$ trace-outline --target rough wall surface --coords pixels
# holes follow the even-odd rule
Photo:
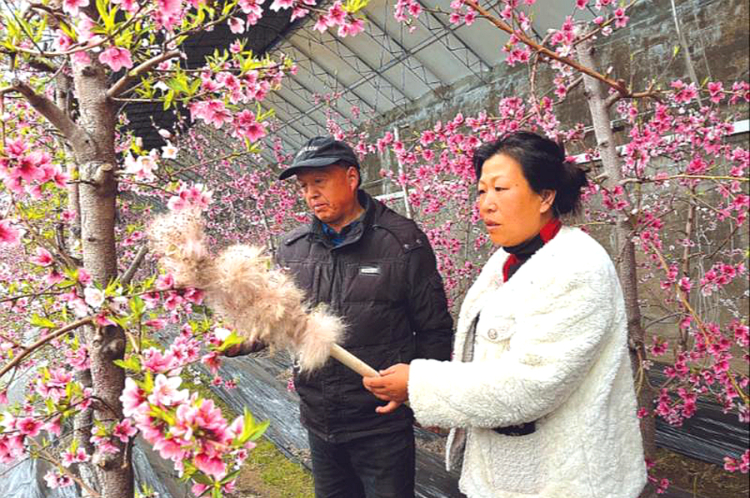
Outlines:
[[[683,54],[674,52],[679,43],[669,0],[644,0],[636,4],[630,12],[631,19],[627,27],[616,31],[610,37],[600,37],[597,43],[597,56],[601,69],[611,68],[613,77],[629,82],[636,90],[645,90],[654,79],[661,88],[676,78],[689,82],[689,73]],[[676,0],[677,12],[699,82],[706,80],[729,82],[748,78],[750,59],[748,27],[750,23],[750,4],[745,0]],[[471,76],[453,85],[437,88],[408,107],[377,118],[370,131],[378,136],[395,127],[399,127],[403,138],[410,136],[413,130],[420,130],[439,120],[451,119],[459,110],[466,116],[485,110],[492,114],[501,98],[525,94],[528,90],[529,70],[527,66],[509,67],[503,63],[491,69],[487,85]],[[565,102],[557,107],[558,118],[565,125],[590,122],[581,87],[571,92]],[[365,182],[374,182],[371,190],[376,194],[390,192],[378,179],[381,166],[378,161],[370,159],[364,176]],[[548,89],[552,71],[540,64],[537,87],[542,91]],[[501,35],[498,30],[497,43],[500,51]]]

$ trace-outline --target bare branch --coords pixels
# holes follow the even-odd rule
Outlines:
[[[130,282],[148,252],[148,247],[145,245],[140,248],[140,249],[129,267],[125,272],[120,279],[120,281],[123,286],[127,286]]]
[[[173,50],[154,57],[142,63],[138,66],[130,71],[116,82],[107,92],[107,98],[113,98],[117,97],[127,90],[129,84],[137,78],[162,62],[179,56],[181,52],[176,50]]]
[[[465,0],[465,3],[471,8],[498,28],[509,34],[514,35],[523,43],[538,52],[552,59],[567,65],[582,73],[592,77],[615,89],[623,96],[632,96],[630,91],[623,82],[612,79],[588,67],[582,65],[576,61],[567,57],[563,57],[548,48],[543,46],[526,36],[523,32],[514,30],[510,25],[492,15],[489,11],[478,5],[475,0]]]
[[[31,438],[27,438],[37,445],[40,456],[57,467],[61,472],[65,474],[81,486],[88,494],[90,496],[94,498],[102,498],[102,495],[88,485],[81,479],[72,472],[63,466],[59,460],[57,460],[51,455],[38,443]]]
[[[16,357],[3,367],[0,371],[0,378],[23,361],[26,357],[46,343],[54,339],[72,331],[84,325],[91,323],[94,318],[89,316],[71,323],[48,334],[28,347]]]
[[[727,181],[750,182],[750,178],[744,177],[725,176],[717,175],[701,175],[679,174],[658,178],[628,178],[624,179],[619,182],[622,185],[633,183],[641,183],[662,182],[674,179],[695,179],[704,180]]]
[[[51,100],[45,96],[38,94],[30,87],[26,83],[16,79],[13,83],[12,89],[24,96],[31,106],[44,117],[53,125],[77,148],[83,145],[82,141],[86,140],[86,136],[85,131],[81,128],[62,110]],[[11,91],[8,88],[2,90]]]
[[[622,97],[622,95],[618,93],[613,93],[606,99],[604,105],[608,108],[609,108],[614,104],[619,101]]]

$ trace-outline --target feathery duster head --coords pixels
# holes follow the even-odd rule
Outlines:
[[[205,291],[205,302],[244,338],[261,341],[273,347],[290,349],[299,354],[301,370],[308,371],[321,367],[330,355],[331,347],[343,336],[344,323],[321,306],[311,311],[304,303],[304,294],[282,270],[272,269],[272,261],[261,248],[241,244],[230,246],[213,259],[207,251],[202,220],[198,211],[184,210],[157,218],[151,225],[148,232],[151,249],[162,255],[161,265],[172,273],[179,285],[199,288]]]
[[[301,334],[301,341],[298,348],[300,370],[304,373],[322,367],[330,355],[332,345],[338,342],[342,338],[345,328],[343,321],[338,317],[329,313],[326,308],[321,306],[311,312],[308,316],[305,332]]]
[[[212,278],[210,268],[204,232],[204,225],[199,209],[185,209],[180,211],[159,216],[153,220],[147,231],[150,249],[161,256],[161,265],[165,270],[173,275],[178,286],[188,287],[205,288]]]

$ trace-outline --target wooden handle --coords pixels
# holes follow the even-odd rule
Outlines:
[[[370,366],[337,344],[333,344],[330,355],[346,366],[364,377],[378,377],[380,376],[378,372]]]

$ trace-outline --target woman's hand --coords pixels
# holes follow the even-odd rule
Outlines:
[[[408,399],[408,394],[409,364],[397,364],[379,372],[382,377],[363,377],[363,385],[378,398],[385,401],[390,401],[387,405],[376,408],[376,412],[383,414],[392,412]]]

